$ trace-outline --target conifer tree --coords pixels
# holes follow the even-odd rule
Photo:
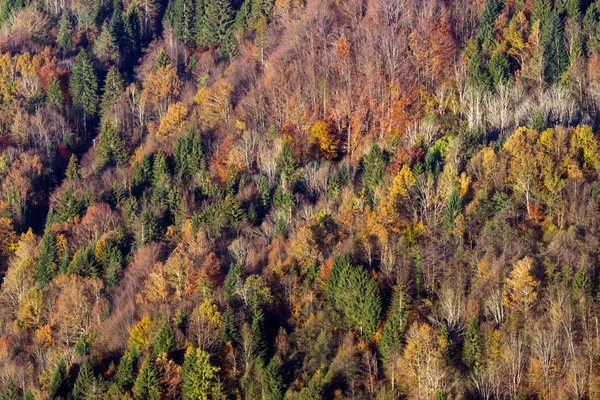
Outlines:
[[[72,43],[71,36],[73,29],[70,19],[66,11],[63,10],[61,17],[59,21],[59,27],[56,40],[58,45],[61,50],[66,51],[70,51],[72,48]]]
[[[161,396],[159,388],[159,383],[158,376],[154,362],[150,356],[147,356],[136,380],[133,391],[135,400],[160,400]]]
[[[541,24],[548,20],[552,12],[552,4],[553,0],[533,0],[533,7],[531,15],[531,24],[539,20]]]
[[[72,154],[69,160],[69,165],[68,163],[67,169],[65,173],[65,178],[70,181],[72,182],[76,182],[81,180],[81,173],[78,162],[77,157],[73,154]]]
[[[510,75],[510,65],[508,60],[503,52],[496,52],[491,58],[488,63],[488,68],[491,79],[491,82],[494,88],[506,83]]]
[[[16,385],[10,376],[6,381],[4,386],[0,392],[0,400],[21,400],[21,397],[19,393],[19,389]]]
[[[205,4],[205,26],[203,42],[204,45],[211,45],[222,44],[228,33],[233,22],[233,12],[230,0],[206,0]]]
[[[48,394],[51,399],[56,399],[60,397],[65,398],[68,389],[67,384],[68,384],[67,379],[67,366],[65,361],[61,359],[58,364],[55,370],[48,390]]]
[[[110,34],[113,41],[118,47],[121,53],[122,54],[128,50],[129,39],[126,32],[125,28],[125,24],[123,19],[122,4],[117,0],[113,0],[113,13],[110,21],[109,28]]]
[[[88,397],[85,396],[90,393],[94,389],[92,389],[96,384],[96,379],[90,363],[87,359],[83,364],[80,369],[73,387],[72,395],[74,400],[84,400]]]
[[[387,166],[387,159],[385,151],[377,144],[374,144],[368,154],[362,159],[363,181],[366,186],[373,188],[377,186],[382,182],[385,175],[385,169]]]
[[[96,115],[99,100],[98,95],[98,83],[92,60],[83,49],[78,55],[72,67],[69,85],[69,89],[72,99],[73,105],[77,108],[83,111],[85,117],[90,117]]]
[[[173,349],[174,341],[174,334],[170,327],[168,323],[164,323],[159,330],[156,335],[152,343],[153,347],[153,351],[156,358],[163,353],[169,353]]]
[[[56,257],[56,239],[54,235],[50,230],[51,223],[52,223],[54,214],[51,209],[47,217],[45,232],[40,243],[38,261],[36,267],[36,278],[39,286],[43,288],[52,280],[53,274],[53,267],[52,267]]]
[[[496,2],[496,0],[487,0],[480,20],[479,27],[477,34],[477,41],[480,46],[489,47],[489,44],[493,38],[495,27],[495,22],[497,18],[500,11],[499,6]]]
[[[568,18],[577,19],[581,17],[581,5],[580,0],[566,0],[566,7],[567,15],[570,17]]]
[[[547,83],[554,83],[558,81],[568,65],[569,58],[565,46],[563,27],[561,19],[557,13],[553,12],[548,19],[544,23],[542,31],[542,41],[544,52],[544,77]]]
[[[402,342],[403,332],[406,324],[406,320],[410,304],[410,297],[406,295],[402,287],[398,285],[393,290],[392,298],[386,321],[384,325],[381,338],[378,344],[378,349],[384,362],[389,360],[394,361],[400,354],[400,349]]]
[[[262,369],[262,392],[264,400],[283,400],[283,387],[282,378],[279,370],[280,366],[280,360],[274,357],[265,368]]]
[[[459,214],[461,213],[462,209],[462,204],[456,188],[454,188],[450,196],[444,217],[444,227],[449,233],[453,229],[454,225],[454,221]]]
[[[175,11],[175,22],[174,26],[176,35],[178,40],[187,45],[192,45],[195,39],[194,35],[195,13],[194,5],[192,0],[175,0],[174,13]]]
[[[290,146],[288,142],[284,142],[281,151],[278,156],[276,162],[276,168],[278,177],[284,182],[292,184],[293,178],[297,168],[297,163],[293,154]]]
[[[103,94],[101,100],[101,105],[100,107],[102,116],[106,116],[111,109],[116,103],[120,95],[124,92],[125,88],[125,84],[123,79],[117,68],[113,65],[108,71],[106,77],[103,90]]]
[[[126,161],[127,155],[123,141],[117,129],[109,122],[105,120],[102,126],[101,131],[98,137],[96,147],[96,167],[100,170],[107,166],[112,166],[121,165]]]
[[[574,300],[578,300],[582,298],[587,298],[591,297],[592,293],[592,284],[588,269],[585,267],[581,267],[576,272],[572,282],[571,295]]]
[[[134,377],[136,366],[136,361],[130,352],[125,352],[121,359],[117,368],[116,377],[116,381],[122,390],[127,391],[133,387],[134,381]]]
[[[466,335],[464,340],[462,352],[462,359],[463,363],[468,369],[477,371],[480,367],[481,359],[481,341],[478,322],[476,318],[473,318],[468,326]]]
[[[49,82],[48,90],[47,95],[49,103],[57,107],[63,107],[63,97],[62,90],[60,86],[60,82],[56,76],[52,76]]]

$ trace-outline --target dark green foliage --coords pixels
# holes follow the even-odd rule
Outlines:
[[[284,142],[281,151],[278,156],[276,162],[276,168],[278,177],[286,184],[293,184],[294,177],[297,169],[297,164],[295,158],[292,153],[291,148],[288,142]]]
[[[381,149],[377,143],[371,149],[368,154],[364,157],[362,161],[363,179],[363,183],[367,186],[371,188],[378,186],[383,180],[385,174],[385,170],[387,166],[387,155],[384,150]]]
[[[79,337],[76,343],[74,348],[75,354],[82,357],[88,355],[92,349],[92,345],[93,337],[88,336],[87,332],[82,332]]]
[[[67,12],[63,10],[59,23],[59,27],[56,40],[58,45],[61,50],[66,51],[70,51],[72,48],[72,43],[71,36],[73,29],[69,16]]]
[[[170,178],[170,172],[168,164],[167,159],[163,151],[161,149],[154,158],[152,174],[152,185],[155,188],[159,187],[164,188],[168,185]]]
[[[238,329],[235,323],[234,316],[230,306],[225,311],[222,316],[222,321],[220,337],[220,341],[223,346],[226,342],[236,343],[240,340]]]
[[[269,184],[267,180],[264,176],[261,176],[257,184],[257,190],[260,204],[265,212],[268,210],[270,203],[270,189]]]
[[[542,24],[549,19],[550,15],[552,12],[552,6],[553,0],[533,0],[533,9],[531,15],[531,23],[533,23],[538,19]]]
[[[238,264],[231,264],[229,271],[225,279],[224,284],[224,290],[226,295],[230,299],[235,295],[237,288],[241,283],[241,266]]]
[[[230,0],[205,0],[204,5],[204,28],[199,38],[199,45],[208,45],[223,44],[225,39],[230,32],[230,28],[233,23],[233,12]]]
[[[133,391],[135,400],[158,400],[161,398],[159,386],[158,374],[154,362],[150,356],[147,356],[137,377]]]
[[[104,85],[103,92],[100,109],[103,116],[107,116],[111,109],[116,103],[120,95],[124,92],[125,88],[125,84],[123,78],[116,67],[113,66],[108,70],[105,81]]]
[[[95,277],[99,274],[95,262],[92,245],[87,247],[83,247],[77,250],[74,255],[67,269],[67,273],[81,276],[86,277]]]
[[[543,20],[542,35],[542,43],[544,51],[544,77],[547,83],[554,83],[558,81],[568,65],[569,59],[565,44],[563,25],[558,13],[552,12],[547,20]]]
[[[139,226],[137,234],[137,239],[140,246],[144,246],[152,242],[160,240],[161,235],[159,223],[155,213],[149,208],[144,209],[139,217]]]
[[[488,67],[491,78],[491,81],[494,87],[496,88],[501,85],[507,83],[510,75],[510,65],[508,60],[505,54],[501,52],[496,52],[491,58],[488,63]]]
[[[385,362],[391,358],[397,358],[400,354],[400,350],[402,343],[403,336],[410,305],[410,297],[406,294],[401,286],[397,285],[393,291],[391,303],[388,312],[387,319],[383,327],[381,339],[378,344],[378,351]]]
[[[473,317],[468,327],[463,344],[462,353],[462,362],[468,369],[476,371],[481,367],[482,356],[481,341],[478,320]]]
[[[191,45],[195,42],[194,28],[195,18],[195,12],[194,5],[192,0],[175,0],[175,30],[177,38],[184,44]]]
[[[328,298],[344,316],[346,321],[351,328],[370,339],[376,331],[381,311],[381,299],[379,290],[375,281],[369,273],[363,267],[356,267],[351,264],[349,257],[343,256],[335,259],[333,267],[330,274],[328,285]]]
[[[573,278],[571,291],[572,299],[577,300],[584,298],[591,298],[592,292],[592,282],[589,273],[588,269],[585,267],[580,267],[577,271]]]
[[[57,107],[62,107],[64,99],[63,100],[63,95],[59,80],[55,75],[50,80],[47,93],[47,99],[49,103]]]
[[[95,70],[91,59],[85,50],[81,50],[72,66],[69,84],[69,89],[71,96],[73,105],[82,111],[86,117],[93,116],[96,114],[99,100],[98,93],[98,82]]]
[[[86,395],[93,391],[93,387],[97,385],[96,378],[90,363],[87,359],[81,367],[77,376],[72,392],[73,400],[83,400],[87,398]]]
[[[0,400],[21,400],[21,395],[20,397],[19,389],[14,382],[10,376],[6,381],[3,388],[0,392]]]
[[[196,129],[192,127],[185,136],[177,138],[174,147],[173,154],[175,170],[183,175],[184,178],[189,179],[196,173],[205,168],[204,152],[202,145],[202,140]]]
[[[566,0],[566,8],[567,14],[569,18],[577,19],[581,17],[581,7],[580,0]]]
[[[108,166],[115,166],[124,164],[127,158],[127,153],[122,139],[117,129],[108,121],[104,121],[102,128],[97,140],[96,148],[96,167],[100,170]]]
[[[61,359],[56,368],[53,374],[52,379],[50,385],[48,389],[48,394],[51,399],[56,399],[59,397],[65,398],[68,391],[68,381],[67,366],[65,361]]]
[[[51,232],[50,227],[53,221],[53,213],[51,209],[47,217],[45,233],[42,238],[39,249],[38,261],[36,265],[36,279],[39,286],[43,288],[51,281],[54,274],[53,269],[53,265],[57,255],[56,240],[54,233]]]
[[[489,43],[492,41],[495,29],[495,22],[497,18],[500,11],[500,6],[496,2],[496,0],[487,0],[480,19],[479,28],[477,34],[477,40],[479,45],[482,46],[489,47]]]
[[[489,88],[492,83],[492,78],[489,73],[487,69],[484,67],[483,62],[479,53],[474,53],[471,57],[468,64],[467,71],[467,76],[471,84],[476,87],[485,88]]]
[[[458,215],[462,212],[462,203],[458,194],[458,189],[454,188],[449,198],[447,207],[444,216],[444,227],[446,231],[451,232],[454,227],[454,221]]]
[[[280,366],[280,362],[277,358],[273,358],[266,367],[262,369],[262,378],[263,398],[266,400],[283,400],[283,386],[282,379],[281,375],[279,371]]]
[[[289,213],[294,205],[294,197],[292,192],[282,186],[278,186],[274,193],[274,198],[273,203],[275,208],[282,211]]]
[[[118,0],[113,0],[113,13],[110,21],[109,28],[110,35],[113,41],[118,47],[121,53],[124,53],[128,50],[129,40],[125,27],[125,23],[123,18],[122,5]]]
[[[126,391],[132,388],[134,381],[135,375],[135,371],[137,368],[137,356],[127,351],[121,358],[117,370],[115,380],[122,390]],[[136,352],[138,350],[133,350]]]
[[[156,358],[163,353],[169,353],[172,351],[174,344],[174,334],[168,323],[164,323],[156,334],[152,343],[153,351]]]
[[[60,198],[58,206],[56,210],[56,222],[61,223],[77,217],[81,217],[86,206],[85,200],[79,197],[74,195],[73,191],[67,189]]]
[[[528,126],[531,129],[536,130],[541,133],[541,132],[545,130],[547,126],[546,121],[546,119],[544,115],[541,111],[538,111],[534,113]]]
[[[65,173],[65,178],[69,181],[73,182],[77,182],[81,180],[81,172],[79,166],[79,164],[77,158],[74,154],[72,154],[69,161],[66,172]]]

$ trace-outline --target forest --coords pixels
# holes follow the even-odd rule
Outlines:
[[[0,0],[0,400],[341,400],[600,399],[600,0]]]

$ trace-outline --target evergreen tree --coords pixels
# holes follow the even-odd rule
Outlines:
[[[283,387],[282,378],[279,370],[280,366],[280,362],[277,358],[273,358],[266,367],[262,369],[262,394],[264,400],[283,400]]]
[[[558,81],[568,65],[569,58],[565,46],[563,27],[561,19],[557,13],[553,11],[547,21],[545,21],[542,30],[542,43],[544,51],[544,77],[547,83],[553,83]]]
[[[104,116],[108,115],[111,109],[116,103],[120,95],[124,92],[125,88],[125,84],[123,79],[117,68],[113,65],[108,71],[106,77],[104,85],[103,94],[101,100],[101,114]]]
[[[552,4],[553,0],[533,0],[533,7],[531,15],[531,24],[539,20],[541,25],[543,25],[545,21],[549,19],[552,12]]]
[[[149,208],[145,208],[142,212],[139,218],[140,220],[140,224],[138,237],[138,241],[141,246],[144,246],[152,242],[160,240],[160,228],[155,213]]]
[[[117,369],[115,380],[122,390],[127,391],[133,387],[134,381],[134,377],[136,366],[136,362],[129,352],[124,352],[126,353],[122,356]]]
[[[481,57],[479,53],[475,52],[471,57],[468,64],[467,69],[467,76],[471,84],[476,87],[487,88],[491,87],[492,79],[487,69],[483,65]]]
[[[55,370],[48,390],[48,394],[51,399],[56,399],[60,397],[65,398],[68,391],[67,372],[67,366],[64,360],[61,359],[57,366]]]
[[[200,40],[204,41],[203,45],[211,45],[222,44],[228,34],[233,21],[233,12],[230,0],[206,0],[205,5],[205,22],[204,37]]]
[[[504,84],[508,81],[510,74],[510,66],[509,62],[504,53],[500,52],[496,52],[489,61],[488,66],[489,72],[491,77],[491,81],[495,89],[502,84]]]
[[[297,164],[295,158],[292,153],[291,148],[288,142],[284,142],[281,151],[278,156],[276,162],[276,169],[278,177],[285,183],[293,183],[293,177],[295,173],[297,168]]]
[[[578,300],[582,298],[590,298],[592,294],[592,282],[589,273],[588,269],[586,267],[582,267],[577,270],[572,282],[571,295],[574,300]]]
[[[265,340],[264,327],[265,317],[264,313],[262,309],[258,309],[257,311],[253,313],[250,328],[250,333],[252,337],[252,342],[254,345],[254,352],[256,355],[256,360],[262,363],[267,351],[267,345]]]
[[[155,357],[157,357],[163,353],[169,353],[172,351],[174,343],[174,334],[170,327],[168,323],[164,323],[159,330],[155,336],[152,344]]]
[[[60,86],[60,82],[56,76],[52,76],[49,82],[47,97],[49,103],[57,107],[63,107],[63,97],[62,90]]]
[[[218,380],[217,373],[220,369],[211,365],[209,354],[201,349],[196,349],[189,347],[186,352],[185,359],[182,369],[182,384],[181,384],[183,399],[188,400],[220,400],[225,399],[222,386]]]
[[[94,389],[92,389],[96,384],[96,378],[92,369],[90,362],[86,359],[81,367],[77,376],[73,389],[72,394],[73,400],[84,400],[88,397],[86,395],[90,393]]]
[[[222,316],[221,330],[220,335],[220,341],[223,346],[226,342],[236,343],[239,341],[239,335],[237,327],[235,323],[234,316],[230,306],[228,306]]]
[[[455,187],[451,193],[445,213],[444,218],[444,227],[446,231],[451,232],[454,226],[454,221],[458,215],[462,212],[462,203],[458,194],[458,192]]]
[[[579,19],[581,16],[581,7],[580,0],[566,0],[566,8],[567,14],[570,18],[575,19]]]
[[[73,104],[76,108],[81,109],[86,117],[96,115],[98,104],[98,83],[92,60],[83,49],[78,55],[72,66],[69,84],[69,89],[72,99]]]
[[[384,362],[390,360],[394,361],[400,354],[400,348],[402,343],[402,339],[410,304],[410,297],[406,294],[401,286],[397,285],[393,291],[392,298],[386,321],[384,325],[381,338],[378,344],[378,350]]]
[[[52,280],[53,274],[53,266],[57,253],[55,235],[50,231],[50,226],[53,220],[54,213],[51,209],[47,217],[45,232],[40,243],[38,261],[36,267],[36,279],[40,287],[44,287]]]
[[[19,393],[19,389],[14,382],[10,376],[6,381],[4,386],[0,392],[0,400],[21,400],[21,397]]]
[[[378,144],[375,144],[366,156],[362,159],[363,181],[366,186],[373,188],[377,186],[382,182],[385,175],[385,170],[387,166],[387,156],[384,150],[381,149]]]
[[[81,217],[85,207],[84,199],[80,199],[74,196],[72,190],[66,190],[60,199],[57,207],[56,214],[57,221],[55,222],[61,223],[77,217]]]
[[[124,54],[129,48],[129,39],[125,27],[121,3],[117,0],[113,0],[113,14],[111,18],[109,26],[109,30],[111,37],[113,41],[118,47],[121,53]]]
[[[65,173],[65,177],[68,181],[75,182],[80,181],[81,179],[81,173],[78,162],[77,157],[73,154],[72,154],[69,160],[69,165],[68,163],[67,169]]]
[[[136,380],[133,391],[135,400],[160,400],[161,396],[159,388],[159,383],[157,371],[151,356],[147,356]]]
[[[187,45],[192,45],[195,40],[194,29],[195,31],[195,8],[192,0],[175,0],[175,7],[174,5],[175,17],[174,26],[177,39]]]
[[[267,180],[264,176],[261,176],[258,182],[257,186],[257,190],[261,207],[265,210],[265,214],[268,209],[270,204],[270,189],[269,184]]]
[[[100,170],[107,166],[123,165],[127,158],[127,153],[122,139],[117,129],[109,122],[105,120],[102,126],[101,131],[98,137],[96,147],[96,167]]]
[[[80,335],[75,345],[74,351],[76,355],[83,357],[87,355],[88,355],[91,350],[91,344],[88,340],[88,336],[86,332],[83,331]]]
[[[500,12],[500,8],[496,1],[497,0],[487,0],[480,19],[479,28],[477,34],[477,41],[479,46],[489,47],[489,43],[492,41],[495,29],[495,22]]]
[[[64,51],[70,51],[72,48],[72,43],[71,36],[73,29],[70,19],[66,11],[63,10],[59,24],[59,28],[57,33],[57,37],[56,41],[60,49]]]
[[[28,392],[24,394],[23,399],[24,400],[35,400],[35,398],[32,393],[33,392],[29,391]]]
[[[479,325],[477,319],[473,318],[468,326],[463,345],[462,354],[462,359],[463,363],[468,369],[477,371],[481,365],[481,339],[479,329]]]

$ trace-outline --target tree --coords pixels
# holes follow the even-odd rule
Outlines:
[[[172,351],[174,343],[174,334],[170,327],[167,323],[163,323],[160,329],[155,336],[152,344],[155,357],[157,357],[163,353],[169,353]]]
[[[487,0],[484,8],[482,14],[479,24],[479,28],[477,34],[477,39],[479,46],[489,47],[491,41],[492,41],[495,29],[495,22],[497,18],[500,11],[500,6],[496,2],[496,0]]]
[[[96,382],[97,378],[95,376],[90,362],[87,359],[80,368],[79,372],[75,381],[72,393],[73,397],[73,400],[85,400],[92,391],[94,386],[98,383]]]
[[[57,107],[62,107],[64,99],[62,91],[59,80],[56,76],[52,76],[49,82],[48,86],[47,95],[49,103]]]
[[[70,51],[72,48],[72,43],[71,36],[73,29],[69,16],[67,12],[63,10],[59,23],[59,27],[56,40],[58,45],[61,50],[66,51]]]
[[[379,185],[383,180],[385,172],[385,168],[387,167],[387,157],[385,151],[380,148],[378,144],[374,144],[368,154],[362,159],[363,181],[366,186],[373,188]]]
[[[113,106],[116,104],[119,97],[125,90],[125,83],[118,69],[113,65],[108,71],[106,77],[103,90],[103,94],[101,100],[101,105],[100,107],[102,116],[108,116]]]
[[[567,69],[569,62],[569,57],[566,49],[562,22],[557,12],[553,12],[547,20],[543,20],[541,39],[544,51],[544,77],[547,83],[554,83],[559,80],[563,72]]]
[[[291,148],[288,142],[284,142],[281,151],[278,156],[276,162],[276,168],[278,176],[282,181],[286,185],[293,185],[293,177],[295,173],[297,168],[297,164],[295,158],[292,153]]]
[[[268,400],[283,400],[283,386],[282,379],[281,375],[279,371],[280,365],[280,361],[274,357],[262,370],[262,393],[263,399]]]
[[[200,45],[211,45],[222,44],[230,30],[230,28],[233,23],[233,12],[230,0],[207,0],[204,4],[205,28],[201,31],[201,35],[198,39]]]
[[[159,388],[157,372],[154,362],[150,356],[147,356],[137,377],[133,391],[135,400],[160,400],[161,396]]]
[[[73,105],[77,108],[83,111],[85,117],[92,117],[96,114],[99,100],[98,95],[98,83],[96,73],[91,59],[86,51],[81,50],[71,68],[71,74],[69,82],[69,89],[72,99]]]
[[[10,376],[6,381],[3,388],[0,392],[0,400],[21,400],[21,396],[18,388]]]
[[[113,126],[111,122],[105,121],[104,122],[97,140],[98,142],[96,146],[96,167],[100,170],[108,166],[116,166],[124,164],[127,158],[127,153],[122,139],[117,129]]]
[[[50,225],[52,222],[53,214],[52,209],[47,216],[46,230],[40,244],[38,260],[36,267],[36,278],[41,288],[45,287],[52,279],[55,268],[54,260],[55,261],[57,253],[56,246],[56,240],[54,235],[50,230]]]
[[[463,364],[469,369],[477,372],[481,366],[482,358],[481,340],[479,330],[479,325],[477,319],[473,318],[469,324],[463,344],[462,357]]]
[[[116,381],[122,390],[126,391],[132,388],[134,384],[135,371],[137,370],[137,364],[139,356],[136,348],[132,346],[132,350],[125,352],[120,361],[117,369],[116,376]]]
[[[533,266],[533,260],[529,257],[525,257],[515,263],[514,267],[506,281],[506,287],[503,295],[504,303],[508,306],[524,311],[529,310],[533,303],[537,298],[537,288],[539,284],[530,273]]]
[[[217,375],[219,368],[210,364],[209,354],[202,350],[190,346],[186,351],[185,359],[182,371],[182,393],[184,399],[195,400],[220,400],[225,399],[221,383],[219,381]]]
[[[68,376],[67,371],[67,366],[65,360],[61,359],[58,364],[53,374],[51,382],[48,390],[48,394],[51,399],[63,398],[66,396],[68,389],[68,384],[67,380]]]

